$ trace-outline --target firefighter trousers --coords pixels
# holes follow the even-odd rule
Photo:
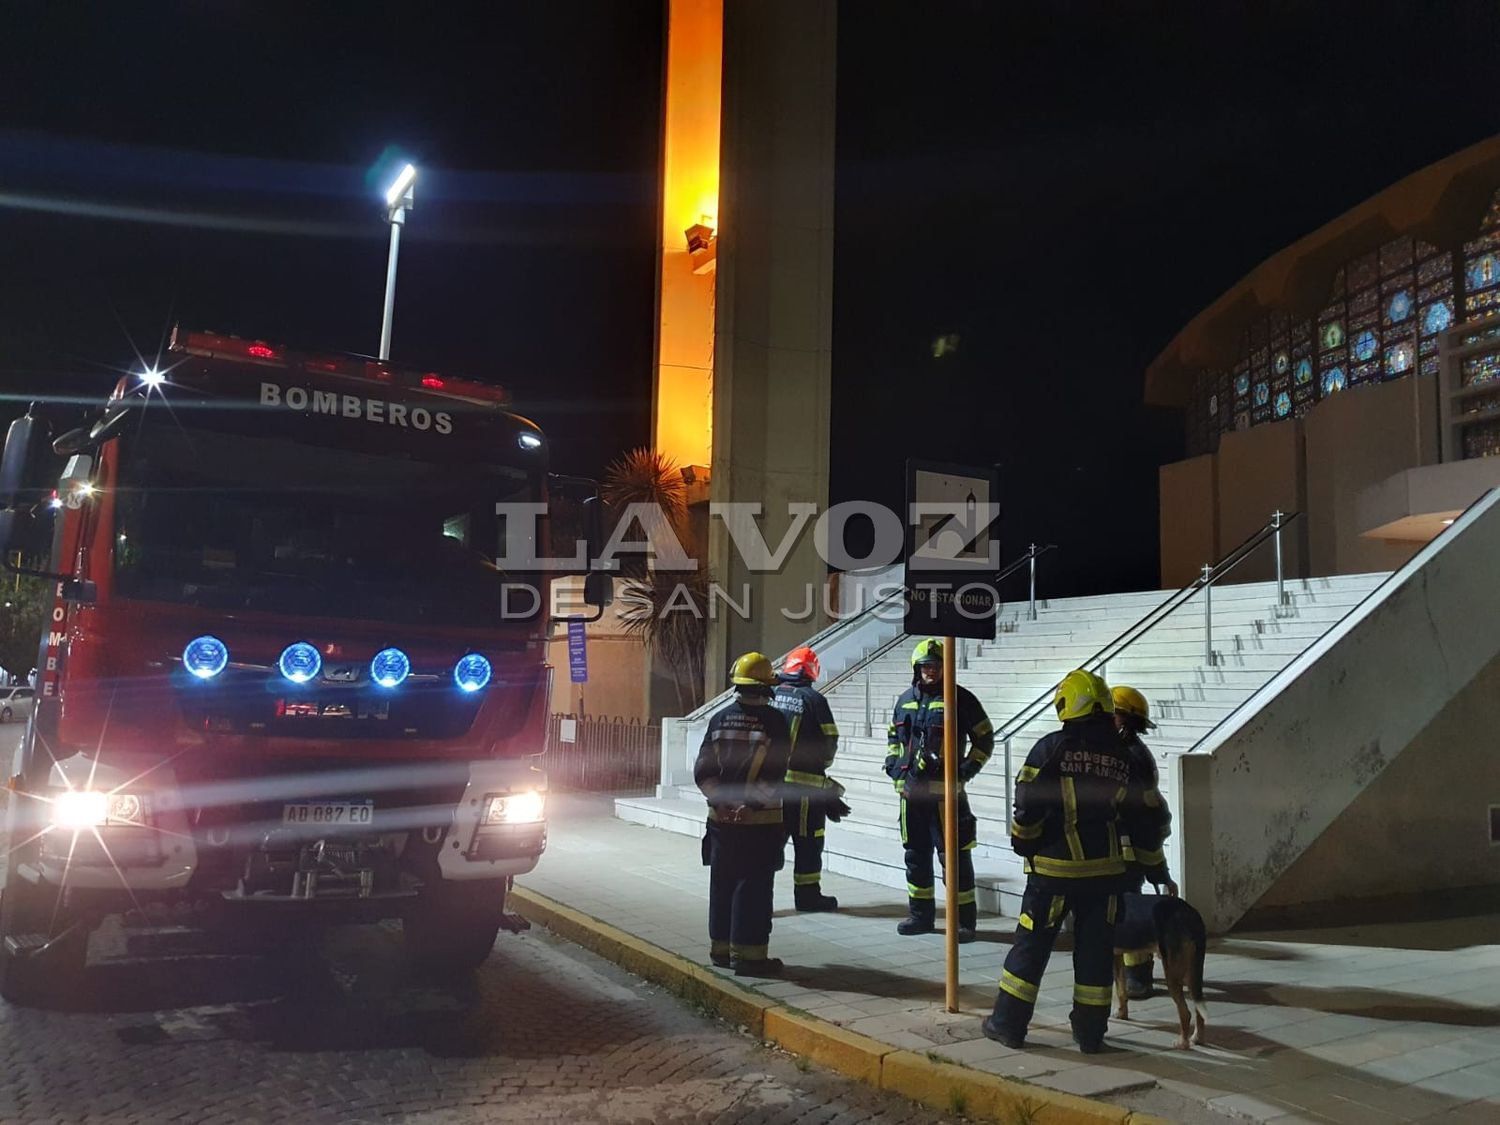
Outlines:
[[[1012,947],[1005,961],[992,1021],[1015,1038],[1024,1038],[1037,1001],[1038,990],[1063,919],[1070,913],[1074,916],[1074,991],[1071,1021],[1075,1038],[1082,1044],[1098,1044],[1106,1031],[1113,989],[1113,933],[1120,905],[1119,894],[1091,892],[1056,893],[1029,883],[1022,897],[1021,912]]]
[[[937,793],[910,797],[903,793],[900,802],[900,830],[904,849],[910,913],[912,917],[929,921],[935,919],[934,851],[944,865],[944,881],[948,879],[943,834],[943,803],[940,789]],[[957,896],[960,927],[973,928],[977,925],[977,912],[973,852],[977,838],[977,822],[970,810],[966,796],[960,793],[956,801],[958,844]]]
[[[1132,951],[1123,955],[1127,981],[1148,989],[1153,986],[1154,958],[1153,953]],[[1135,894],[1144,894],[1145,879],[1143,875],[1136,875],[1129,891]]]
[[[704,861],[710,868],[709,909],[709,932],[712,954],[751,961],[767,958],[772,923],[774,876],[784,863],[785,830],[782,824],[743,826],[710,824],[703,842]]]
[[[794,857],[793,868],[793,883],[796,888],[810,887],[817,891],[820,885],[826,829],[826,814],[822,806],[804,798],[800,800],[788,800],[784,807],[784,818],[786,830],[792,841]]]

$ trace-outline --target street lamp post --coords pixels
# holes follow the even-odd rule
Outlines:
[[[379,359],[384,361],[389,359],[397,265],[401,230],[404,225],[406,212],[414,206],[414,187],[417,171],[413,165],[407,164],[403,169],[386,193],[387,219],[391,228],[391,234],[379,355]]]

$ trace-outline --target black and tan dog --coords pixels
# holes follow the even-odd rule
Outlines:
[[[1181,1033],[1174,1047],[1187,1050],[1190,1040],[1194,1044],[1202,1042],[1207,1012],[1203,997],[1203,976],[1206,948],[1206,929],[1200,913],[1179,897],[1133,894],[1122,895],[1122,916],[1116,921],[1114,941],[1114,974],[1118,1018],[1129,1020],[1124,961],[1125,954],[1155,954],[1160,958],[1162,975],[1179,1014]],[[1196,1017],[1194,1030],[1184,992],[1192,996]]]

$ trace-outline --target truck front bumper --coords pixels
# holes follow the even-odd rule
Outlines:
[[[381,792],[369,826],[288,825],[273,819],[226,821],[222,805],[216,818],[202,785],[183,793],[172,766],[163,761],[100,761],[76,755],[53,765],[49,793],[27,801],[21,838],[40,834],[34,862],[20,868],[26,878],[81,891],[177,892],[215,890],[219,871],[232,878],[221,890],[233,890],[247,854],[277,850],[329,843],[328,853],[349,854],[332,846],[362,839],[367,845],[388,847],[401,890],[406,893],[434,876],[444,881],[498,880],[533,870],[546,846],[545,775],[524,761],[486,761],[452,764],[447,774],[464,787],[455,802],[451,786],[444,802],[416,807],[401,804],[399,793]],[[66,823],[57,797],[94,793],[115,796],[126,792],[138,796],[144,811],[141,823],[98,822]],[[256,786],[295,802],[304,783],[315,800],[350,783],[344,774],[336,781],[307,774],[256,779]],[[487,822],[484,817],[492,799],[521,796],[531,819]],[[384,876],[384,887],[354,885],[357,898],[397,890]]]

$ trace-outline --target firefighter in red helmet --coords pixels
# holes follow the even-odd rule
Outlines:
[[[794,848],[794,905],[799,912],[835,911],[838,899],[821,893],[822,861],[827,821],[837,822],[851,810],[842,800],[844,788],[826,774],[837,752],[838,730],[826,698],[812,686],[822,671],[813,649],[803,646],[789,652],[778,678],[773,703],[786,717],[792,738],[792,753],[785,779],[783,807],[785,824]]]

